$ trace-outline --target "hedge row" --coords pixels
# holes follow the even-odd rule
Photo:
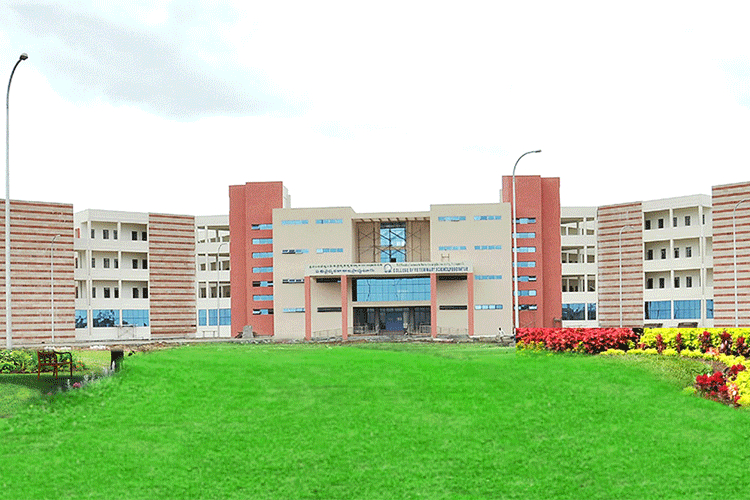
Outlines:
[[[32,373],[37,372],[38,364],[38,359],[35,351],[31,350],[15,349],[10,350],[4,349],[0,349],[0,373]],[[75,356],[72,354],[74,362],[74,370],[82,370],[86,368],[82,361],[76,361]]]

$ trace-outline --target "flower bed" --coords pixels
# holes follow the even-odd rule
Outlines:
[[[568,351],[592,354],[597,354],[610,349],[626,349],[638,340],[638,335],[628,328],[564,328],[560,329],[548,328],[523,328],[517,330],[516,340],[517,346],[529,348],[540,348],[558,352]]]

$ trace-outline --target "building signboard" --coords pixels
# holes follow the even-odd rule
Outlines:
[[[394,262],[390,263],[340,263],[307,265],[306,276],[355,275],[383,276],[392,275],[410,275],[443,274],[465,274],[473,272],[471,263],[462,262]]]

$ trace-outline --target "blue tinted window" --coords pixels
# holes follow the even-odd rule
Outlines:
[[[75,328],[86,328],[88,323],[88,317],[87,310],[75,310]]]
[[[199,326],[206,326],[207,322],[206,314],[206,310],[205,309],[201,309],[199,310],[198,311],[198,320]]]
[[[252,244],[272,244],[273,241],[272,238],[253,238],[252,240]]]
[[[253,229],[251,230],[268,230],[272,229],[272,224],[269,224],[265,223],[263,224],[252,224],[251,228]]]
[[[305,311],[306,310],[302,307],[299,307],[295,308],[284,308],[283,311],[285,313],[304,313]]]
[[[305,254],[309,253],[309,249],[284,249],[283,251],[282,249],[282,254]]]
[[[273,267],[253,267],[253,273],[269,273],[273,272]]]
[[[273,252],[253,252],[252,254],[252,258],[272,258],[273,256]]]
[[[256,301],[272,301],[273,299],[273,295],[253,295],[253,300]]]
[[[343,253],[343,248],[318,248],[316,251],[318,254],[327,253]]]
[[[516,223],[521,224],[531,224],[536,223],[536,218],[517,218],[516,221]]]
[[[253,309],[253,315],[273,315],[273,309]]]
[[[706,318],[709,319],[713,319],[714,317],[714,301],[711,299],[707,299],[706,302]]]
[[[476,221],[495,220],[501,220],[502,217],[499,215],[477,215],[479,216],[474,216],[474,220]]]
[[[537,291],[535,290],[519,290],[518,292],[518,296],[535,296],[537,295]]]
[[[584,314],[586,303],[570,303],[568,304],[562,304],[562,321],[571,320],[585,320]]]
[[[700,300],[674,300],[674,319],[701,319],[701,307]]]
[[[439,221],[456,222],[461,221],[465,221],[467,217],[463,216],[439,216],[438,219]]]
[[[531,268],[537,267],[535,261],[521,261],[517,262],[517,267],[522,268],[520,267]]]
[[[497,280],[502,279],[502,275],[476,275],[475,278],[477,280]]]
[[[650,301],[645,303],[645,319],[671,319],[671,301]]]
[[[94,328],[101,327],[112,327],[116,326],[120,324],[119,319],[119,310],[114,310],[109,309],[105,310],[92,310],[92,324]]]
[[[124,325],[145,326],[149,326],[149,310],[145,309],[146,310],[122,310],[122,324]]]
[[[353,300],[361,302],[383,302],[406,301],[417,301],[430,300],[430,278],[424,277],[417,278],[362,278],[353,280]]]
[[[439,246],[439,250],[442,251],[461,250],[467,250],[467,246],[461,246],[456,245],[452,246]]]
[[[503,309],[503,308],[502,304],[478,304],[476,305],[475,306],[475,310],[498,310]]]
[[[531,253],[536,252],[536,247],[518,247],[514,250],[519,253]]]
[[[498,250],[502,249],[502,245],[475,245],[474,249],[477,250]]]
[[[200,326],[206,326],[205,321],[207,311],[208,315],[208,326],[216,326],[217,320],[217,309],[210,309],[208,310],[199,310],[199,322]],[[225,308],[220,310],[219,315],[221,323],[220,326],[229,325],[231,324],[231,309]],[[201,322],[201,317],[203,318],[202,323]]]
[[[517,238],[521,239],[528,238],[535,238],[535,232],[524,232],[520,233],[514,233],[516,237]]]
[[[588,320],[596,320],[596,312],[597,308],[596,307],[596,303],[589,303],[588,306]]]
[[[306,225],[308,224],[308,220],[282,220],[282,225]]]
[[[316,224],[342,224],[344,220],[340,219],[318,219],[317,221],[316,219]]]

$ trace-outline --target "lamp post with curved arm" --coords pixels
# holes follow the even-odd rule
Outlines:
[[[9,99],[12,80],[15,71],[20,62],[26,60],[28,57],[26,53],[22,53],[14,66],[9,79],[6,97],[6,180],[5,213],[5,277],[6,329],[6,345],[7,349],[12,349],[12,330],[11,307],[11,289],[10,260],[11,256],[10,245],[10,207],[9,184],[10,177],[9,162]]]
[[[745,198],[736,203],[733,210],[733,256],[734,278],[734,295],[735,317],[735,328],[739,327],[738,322],[738,280],[737,257],[736,232],[736,211],[740,204],[744,202],[750,201],[750,198]]]
[[[619,298],[620,320],[619,325],[621,329],[623,326],[623,307],[622,276],[622,241],[621,239],[623,231],[628,228],[634,229],[634,227],[630,225],[626,225],[620,228],[618,236],[619,246]]]
[[[516,187],[515,176],[516,168],[519,162],[525,155],[535,153],[540,153],[542,150],[536,150],[532,151],[529,151],[521,155],[515,163],[512,173],[512,206],[513,232],[512,237],[513,279],[513,292],[514,296],[513,300],[514,304],[514,334],[519,326],[519,313],[518,280],[517,244],[517,231],[516,208]]]

